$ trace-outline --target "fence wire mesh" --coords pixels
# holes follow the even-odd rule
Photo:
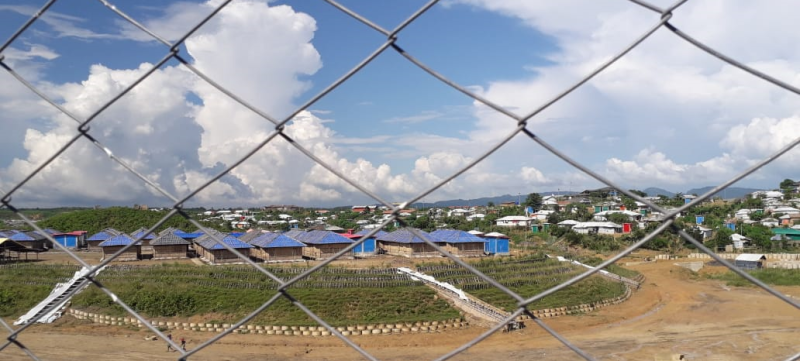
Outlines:
[[[667,229],[673,228],[679,235],[718,262],[745,279],[795,308],[800,308],[800,304],[731,264],[674,224],[676,216],[777,159],[800,143],[800,137],[734,177],[677,209],[667,210],[649,200],[634,194],[571,158],[547,142],[528,126],[528,121],[579,88],[637,47],[658,31],[668,31],[719,60],[800,96],[800,89],[748,66],[691,37],[671,23],[673,12],[688,0],[680,0],[665,9],[641,0],[629,0],[635,6],[640,6],[655,13],[653,25],[634,41],[574,84],[570,85],[528,114],[518,114],[477,94],[449,79],[406,52],[398,43],[404,29],[437,4],[438,0],[429,1],[393,29],[385,29],[369,19],[333,0],[324,1],[387,38],[381,45],[354,67],[283,119],[275,118],[244,100],[202,72],[179,53],[183,42],[232,2],[224,1],[176,41],[170,42],[106,0],[97,0],[109,10],[109,16],[117,16],[165,46],[165,55],[132,83],[86,117],[81,117],[69,111],[13,69],[2,55],[4,51],[46,13],[57,0],[49,0],[0,46],[0,66],[18,81],[56,109],[75,122],[77,132],[70,140],[10,189],[0,190],[2,206],[14,212],[28,225],[45,236],[56,247],[67,254],[86,269],[84,284],[91,284],[100,289],[115,303],[178,351],[178,360],[185,360],[244,325],[281,298],[285,298],[315,321],[366,358],[372,360],[376,358],[313,312],[289,292],[289,287],[349,252],[393,222],[407,225],[398,214],[405,206],[417,202],[481,162],[517,136],[526,137],[581,172],[666,215],[658,228],[601,264],[534,296],[526,298],[511,290],[436,244],[423,233],[411,228],[413,233],[441,254],[514,299],[518,303],[515,311],[474,339],[438,358],[443,361],[459,354],[490,336],[521,315],[527,315],[538,326],[583,359],[592,360],[596,359],[549,326],[527,308],[530,304],[589,277],[637,249]],[[483,154],[447,178],[398,206],[387,201],[313,154],[283,130],[285,125],[301,112],[307,109],[363,69],[390,48],[431,76],[517,123],[516,128]],[[184,211],[184,204],[257,153],[266,145],[278,137],[282,138],[314,162],[392,211],[391,216],[368,234],[336,254],[290,279],[285,281],[239,252]],[[256,146],[215,176],[183,197],[175,196],[137,170],[129,163],[114,154],[113,150],[91,131],[90,124],[113,104],[122,98],[170,60],[174,60],[228,97],[274,125],[274,130]],[[223,247],[279,285],[277,293],[248,315],[226,329],[190,350],[184,350],[94,277],[96,273],[174,216],[184,217]],[[14,206],[12,196],[44,169],[79,141],[89,141],[117,164],[172,202],[171,211],[131,243],[96,265],[90,265],[73,251],[62,245]],[[32,359],[38,360],[36,353],[19,340],[18,336],[36,322],[38,317],[16,329],[0,319],[0,323],[8,334],[0,348],[0,352],[10,347],[17,347]],[[789,356],[787,360],[800,359],[799,353]],[[77,292],[79,287],[69,292],[67,297]]]

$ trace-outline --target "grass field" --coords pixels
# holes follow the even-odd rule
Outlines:
[[[796,286],[800,285],[800,270],[783,269],[773,268],[748,271],[749,274],[765,283],[770,285],[787,286]],[[722,273],[706,274],[706,278],[724,281],[727,285],[732,286],[744,287],[749,286],[755,286],[750,282],[730,271]]]
[[[277,283],[252,268],[241,266],[227,266],[221,267],[169,264],[157,266],[116,265],[108,267],[96,278],[135,310],[148,317],[174,317],[211,316],[216,321],[225,322],[237,320],[256,309],[276,293]],[[389,269],[348,270],[335,268],[324,268],[289,288],[288,293],[332,325],[348,325],[358,323],[408,322],[453,319],[460,314],[444,301],[435,297],[435,292],[427,287]],[[18,316],[47,296],[56,282],[68,280],[78,267],[66,266],[26,264],[19,266],[0,266],[0,311],[4,317]],[[282,297],[254,319],[253,324],[288,325],[316,325],[314,321],[286,298]],[[114,315],[121,315],[125,312],[98,288],[91,286],[72,299],[73,307]],[[272,272],[282,279],[287,280],[302,272],[303,268],[272,268]]]
[[[111,265],[96,278],[135,310],[147,317],[172,317],[187,318],[200,317],[207,321],[229,322],[236,321],[259,307],[277,292],[277,283],[249,266],[205,266],[172,263],[157,265]],[[392,323],[443,320],[459,317],[459,312],[443,300],[438,298],[433,290],[389,268],[353,269],[326,267],[287,288],[287,293],[332,325],[339,326],[366,323]],[[55,284],[69,279],[78,266],[30,264],[0,266],[0,317],[15,317],[21,315],[49,294]],[[580,268],[548,259],[528,257],[485,260],[474,263],[477,268],[524,296],[531,296],[555,285],[580,272]],[[597,277],[592,277],[535,303],[532,308],[564,306],[593,302],[621,295],[625,286]],[[453,265],[422,265],[423,271],[457,286],[485,301],[506,309],[514,308],[514,300]],[[317,324],[284,296],[252,320],[252,324],[299,326]],[[114,315],[124,315],[124,310],[96,287],[91,286],[72,299],[72,306],[83,310]],[[305,268],[274,267],[267,269],[281,279],[288,280],[303,272]]]
[[[524,297],[531,297],[560,283],[586,270],[570,264],[539,256],[528,256],[519,258],[508,258],[493,260],[483,260],[472,263],[477,269]],[[516,300],[457,265],[446,265],[424,264],[419,269],[441,281],[448,282],[482,300],[508,311],[516,309]],[[620,283],[607,280],[597,276],[592,276],[587,279],[535,302],[528,308],[535,309],[575,305],[594,302],[623,295],[626,287]]]
[[[605,270],[626,278],[634,279],[641,275],[639,272],[622,267],[616,264],[611,264],[605,268]],[[577,259],[580,262],[592,266],[596,266],[603,262],[603,259],[596,257],[586,257]]]
[[[80,267],[68,265],[40,265],[23,263],[23,264],[0,265],[0,317],[19,316],[25,313],[33,306],[49,295],[56,283],[68,281]]]

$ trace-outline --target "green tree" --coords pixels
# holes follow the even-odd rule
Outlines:
[[[629,189],[629,192],[641,197],[646,197],[647,195],[646,193],[640,190],[633,189]]]
[[[420,216],[410,222],[411,226],[415,228],[424,230],[425,231],[431,231],[435,229],[435,224],[429,217],[425,216]]]
[[[606,218],[608,221],[613,222],[619,224],[625,223],[629,223],[630,221],[629,217],[623,214],[619,213],[611,213],[613,214],[609,214]]]
[[[752,224],[750,225],[745,225],[743,228],[742,234],[747,237],[751,239],[751,243],[756,246],[764,250],[768,250],[772,248],[772,244],[770,238],[772,237],[772,233],[770,229],[759,224]]]
[[[588,207],[582,204],[578,203],[574,203],[567,205],[565,212],[571,215],[567,216],[568,218],[583,222],[591,220],[593,218],[593,214],[589,211]]]
[[[794,187],[795,181],[791,179],[784,179],[779,185],[780,189],[785,190],[791,189]]]
[[[728,245],[732,243],[730,236],[735,232],[726,227],[719,227],[714,234],[710,239],[705,242],[706,246],[715,251]]]
[[[564,214],[559,212],[554,212],[550,214],[549,213],[547,220],[547,222],[552,224],[554,225],[564,220],[562,215]]]
[[[628,197],[623,195],[621,199],[621,200],[623,204],[626,208],[628,210],[632,210],[637,208],[636,204],[633,198]]]
[[[538,210],[541,208],[542,204],[542,198],[540,194],[536,193],[530,193],[527,197],[524,203],[525,206],[528,206],[533,207],[534,210]]]

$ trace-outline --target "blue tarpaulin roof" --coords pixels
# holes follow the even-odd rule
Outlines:
[[[430,233],[430,234],[443,240],[449,243],[485,243],[485,240],[470,233],[465,231],[455,230],[437,230]]]
[[[147,230],[146,228],[142,227],[131,233],[130,236],[135,239],[136,239],[144,235],[144,234]],[[149,241],[157,237],[152,233],[151,233],[141,238]]]
[[[20,231],[14,230],[6,230],[1,232],[0,233],[0,237],[7,238],[8,238],[15,234],[20,233]]]
[[[330,244],[353,243],[353,241],[337,233],[329,231],[314,230],[314,231],[298,233],[296,236],[289,236],[289,232],[284,234],[294,239],[306,244]]]
[[[87,237],[87,241],[104,241],[110,238],[120,234],[121,233],[111,228],[107,228],[102,231],[95,234],[94,234],[88,238]]]
[[[369,230],[365,229],[356,233],[356,235],[358,235],[363,236],[368,234],[373,230]],[[375,238],[388,234],[388,233],[382,230],[380,230],[374,235],[372,236]]]
[[[248,244],[241,241],[235,237],[230,235],[225,235],[221,241],[235,249],[252,248],[252,246]],[[204,239],[197,242],[200,246],[208,250],[214,250],[227,249],[222,245],[220,244],[210,236],[209,236]]]
[[[24,242],[35,241],[36,239],[25,233],[21,232],[14,234],[6,238],[19,242]]]
[[[200,237],[204,235],[204,233],[202,232],[197,232],[189,233],[181,231],[176,231],[174,234],[184,239],[195,239]]]
[[[135,240],[124,234],[120,234],[112,237],[104,241],[99,244],[100,247],[117,246],[123,246],[128,245],[134,242]],[[137,244],[142,244],[140,240]]]
[[[377,240],[381,241],[385,241],[399,243],[425,243],[424,240],[418,237],[408,229],[400,229],[393,232],[377,237]],[[416,230],[421,234],[426,237],[431,241],[435,243],[442,243],[446,242],[437,237],[420,230]]]
[[[283,235],[287,236],[294,239],[299,240],[303,235],[307,233],[307,232],[299,230],[289,230],[291,231],[284,232]]]
[[[250,241],[251,245],[263,248],[295,247],[305,247],[305,245],[298,241],[283,234],[277,233],[263,233],[263,234]]]

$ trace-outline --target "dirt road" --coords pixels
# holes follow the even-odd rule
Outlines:
[[[642,288],[627,302],[588,314],[545,320],[548,324],[588,353],[601,360],[653,360],[656,354],[684,354],[688,360],[782,360],[800,351],[797,334],[800,329],[800,311],[755,288],[728,288],[719,282],[692,278],[670,262],[631,266],[648,276]],[[177,353],[167,353],[164,342],[143,340],[149,332],[129,330],[117,327],[86,324],[67,317],[52,325],[37,325],[20,336],[20,340],[44,360],[112,359],[133,360],[168,360],[177,358]],[[195,360],[344,360],[360,359],[360,355],[334,337],[316,338],[263,335],[230,335],[190,359]],[[353,341],[380,360],[411,360],[436,358],[471,340],[485,330],[477,326],[438,334],[422,334],[351,337]],[[459,360],[539,359],[546,360],[574,360],[580,358],[530,322],[528,328],[508,334],[499,333],[454,358]],[[209,333],[173,332],[174,337],[187,337],[189,349],[210,337]],[[26,360],[26,356],[13,346],[0,353],[3,360]],[[800,287],[783,287],[780,292],[800,297]]]

